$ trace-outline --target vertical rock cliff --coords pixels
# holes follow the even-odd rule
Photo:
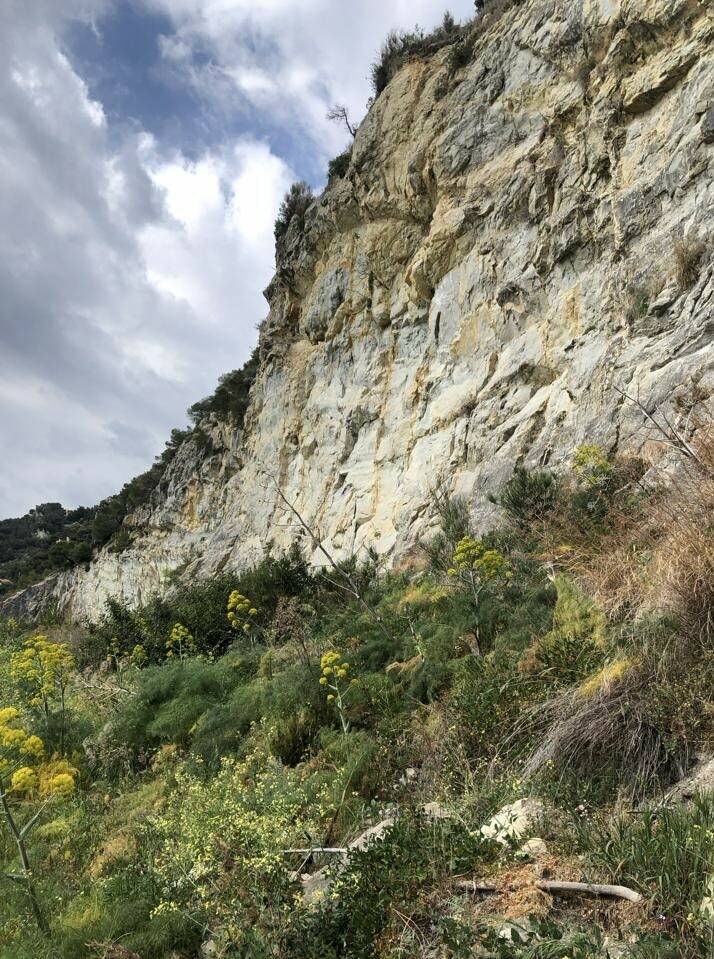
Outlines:
[[[278,494],[282,493],[341,556],[369,546],[399,562],[433,525],[430,490],[439,479],[470,500],[478,523],[489,522],[487,494],[508,478],[514,464],[558,466],[583,441],[638,451],[649,442],[641,413],[620,391],[684,417],[714,391],[714,264],[710,252],[714,222],[714,8],[694,0],[525,0],[475,40],[472,51],[452,46],[406,64],[376,101],[360,126],[346,174],[334,182],[278,243],[276,274],[266,293],[271,308],[260,333],[261,363],[243,430],[209,420],[210,452],[191,439],[181,448],[152,504],[130,519],[133,545],[118,555],[105,549],[92,564],[21,594],[5,608],[27,613],[53,599],[77,617],[98,615],[111,595],[136,603],[165,586],[168,573],[194,577],[244,565],[261,556],[267,544],[285,548],[298,534]]]

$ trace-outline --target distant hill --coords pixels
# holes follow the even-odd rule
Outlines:
[[[97,512],[97,507],[68,510],[59,503],[46,503],[37,506],[22,517],[0,520],[0,595],[31,584],[52,573],[92,559],[92,524]]]
[[[257,348],[242,367],[221,376],[214,393],[192,405],[188,411],[193,426],[186,430],[174,429],[162,452],[148,470],[126,483],[118,493],[103,500],[96,506],[67,510],[59,502],[38,505],[23,517],[0,520],[0,598],[39,581],[49,575],[91,561],[95,549],[111,542],[113,551],[120,552],[131,543],[129,532],[123,525],[125,517],[146,502],[159,485],[181,444],[191,437],[205,437],[200,422],[211,416],[240,428],[248,403],[248,395],[258,367],[258,353]]]

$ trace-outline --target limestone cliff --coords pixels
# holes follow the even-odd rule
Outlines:
[[[303,229],[295,221],[279,245],[276,274],[267,292],[271,310],[261,329],[261,365],[242,432],[213,421],[205,425],[213,444],[207,455],[191,440],[181,448],[151,506],[131,518],[134,544],[122,553],[102,552],[88,570],[78,570],[19,595],[5,610],[32,611],[52,598],[76,617],[98,615],[110,595],[136,603],[165,586],[169,574],[197,577],[254,561],[269,543],[285,547],[297,534],[276,493],[276,485],[341,556],[371,546],[397,562],[432,525],[429,490],[439,478],[470,499],[477,522],[488,522],[486,493],[502,484],[517,462],[557,468],[582,441],[637,450],[648,442],[641,414],[617,389],[682,415],[714,392],[714,262],[707,247],[714,223],[714,6],[692,0],[525,0],[477,39],[469,62],[449,48],[406,64],[377,100],[358,130],[347,175],[331,184],[307,213]],[[702,244],[693,277],[677,277],[676,243]]]

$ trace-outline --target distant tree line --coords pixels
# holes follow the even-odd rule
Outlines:
[[[201,425],[209,415],[240,428],[243,423],[249,400],[249,393],[257,372],[259,362],[257,347],[243,367],[222,376],[215,391],[209,396],[192,405],[187,412],[193,424],[186,430],[174,429],[162,452],[148,470],[126,483],[119,492],[105,499],[95,506],[66,509],[59,503],[46,503],[37,506],[22,517],[0,520],[0,597],[37,582],[49,575],[90,561],[95,550],[109,544],[111,548],[120,551],[130,544],[131,538],[124,524],[125,517],[146,503],[165,477],[168,468],[182,444],[192,437],[205,444],[205,434]]]

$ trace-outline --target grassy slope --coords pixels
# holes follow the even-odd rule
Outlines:
[[[639,462],[610,462],[596,449],[580,450],[572,477],[560,482],[519,472],[503,493],[508,520],[483,543],[505,562],[475,598],[469,575],[446,572],[469,521],[460,504],[441,498],[444,534],[429,547],[430,569],[415,579],[381,574],[371,561],[349,570],[367,606],[305,567],[298,553],[266,562],[237,581],[225,578],[194,585],[135,613],[114,604],[98,629],[54,629],[54,638],[71,644],[79,666],[71,688],[69,753],[81,777],[73,799],[45,810],[31,847],[42,898],[54,920],[51,944],[36,936],[20,885],[8,883],[0,920],[0,957],[51,956],[155,959],[198,955],[202,942],[210,955],[304,957],[470,956],[476,944],[484,956],[605,956],[608,935],[629,943],[631,956],[710,955],[712,930],[699,910],[714,866],[714,803],[705,797],[696,807],[653,816],[634,805],[658,793],[711,737],[713,541],[707,518],[714,498],[710,450],[701,447],[702,466],[685,462],[680,479],[667,493],[642,493]],[[302,904],[298,872],[312,872],[326,860],[284,852],[291,848],[344,845],[370,824],[397,813],[384,839],[352,855],[327,896],[310,906]],[[520,851],[525,837],[505,847],[483,837],[480,828],[505,802],[537,795],[558,809],[529,831],[547,840],[545,860]],[[645,896],[641,907],[553,901],[535,889],[536,875],[624,882]],[[321,655],[337,649],[351,666],[344,681],[346,732],[320,673]],[[0,667],[2,701],[24,703],[7,666],[23,630],[5,622]],[[237,587],[254,605],[247,632],[230,627],[227,600]],[[461,877],[495,883],[500,895],[482,900],[457,888]],[[506,917],[530,929],[523,944],[498,937]],[[28,720],[51,745],[56,726],[27,707]],[[176,623],[185,627],[181,656],[167,657],[167,642]],[[452,813],[434,823],[421,813],[423,804],[437,800]],[[11,844],[5,831],[0,849],[8,869],[14,868]]]

